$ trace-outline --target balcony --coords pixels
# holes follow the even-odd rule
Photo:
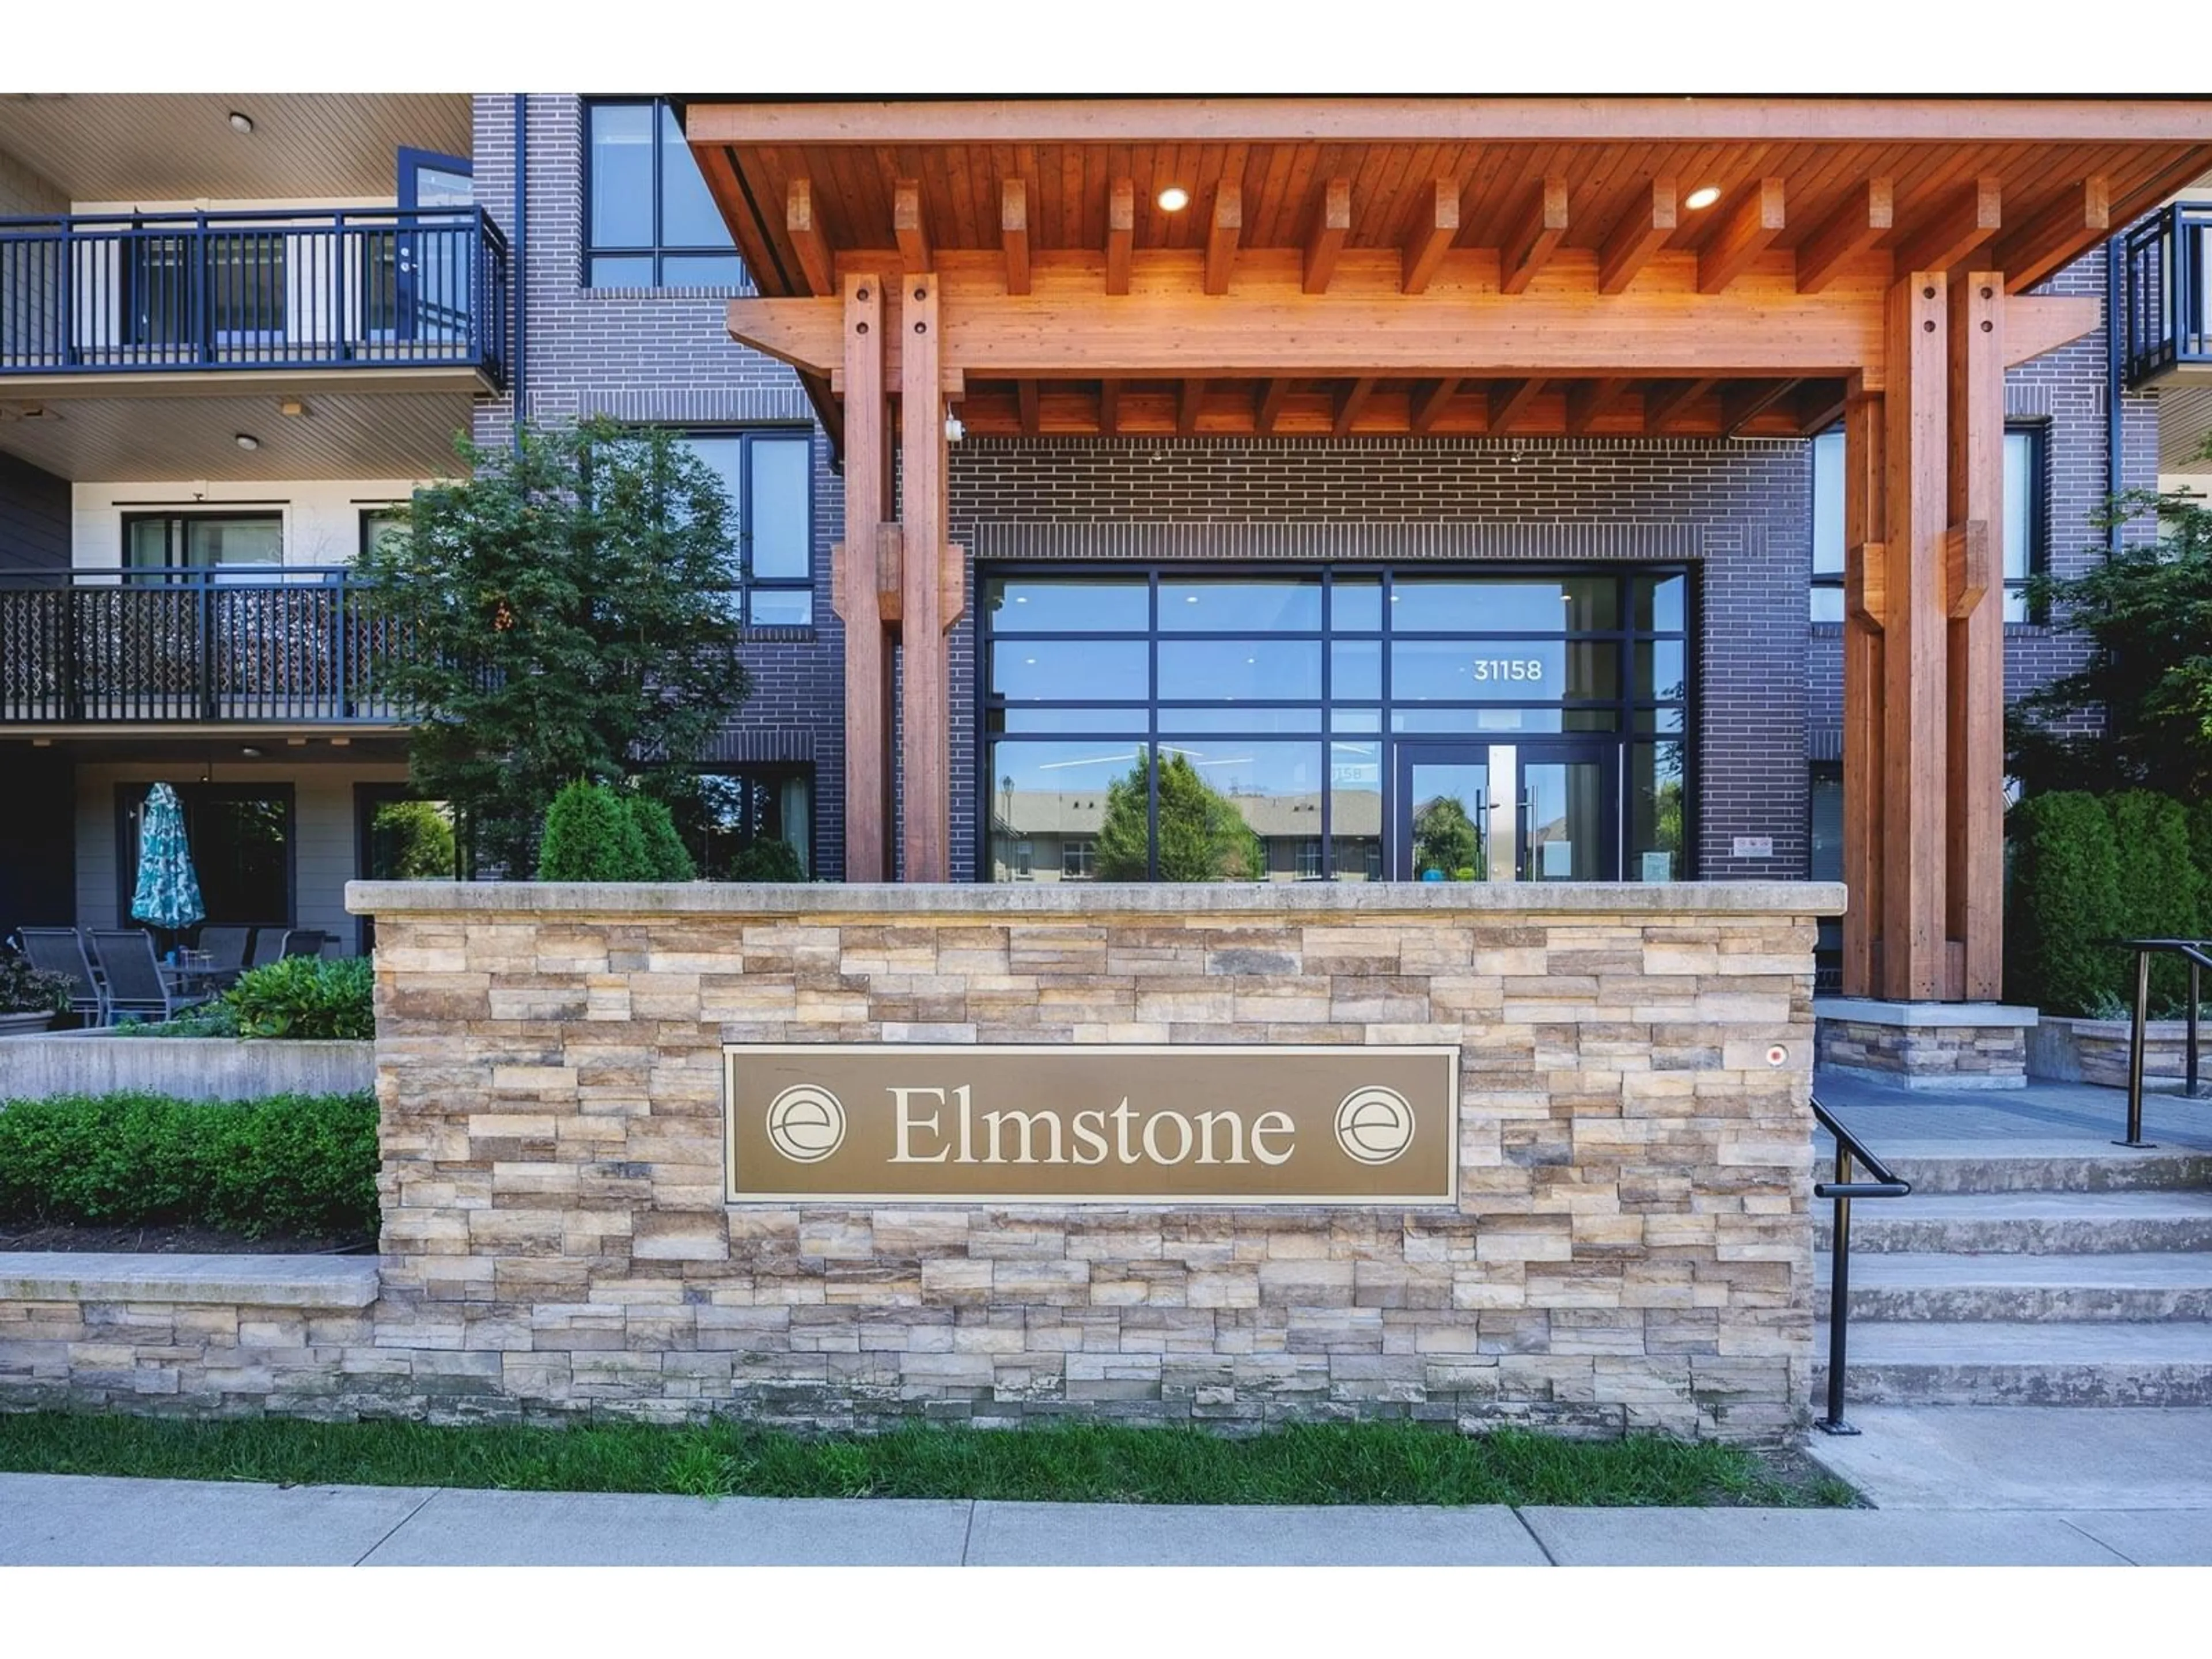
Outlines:
[[[344,568],[288,568],[262,571],[164,568],[78,572],[0,579],[0,727],[353,725],[392,727],[406,723],[370,688],[374,666],[405,647],[397,627],[368,615],[360,583]]]
[[[257,372],[374,374],[404,384],[459,377],[474,389],[495,390],[504,382],[509,261],[503,236],[481,208],[416,210],[356,210],[0,218],[0,392],[82,386],[87,377],[252,378]]]
[[[2130,389],[2170,381],[2212,381],[2212,294],[2207,288],[2208,267],[2212,267],[2212,203],[2178,203],[2134,225],[2124,240],[2119,304],[2122,356]]]

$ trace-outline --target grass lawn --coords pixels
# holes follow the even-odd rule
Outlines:
[[[1650,1437],[1586,1442],[1507,1429],[1474,1438],[1413,1425],[1304,1425],[1234,1439],[1189,1429],[1070,1424],[1012,1431],[914,1426],[873,1436],[811,1437],[727,1423],[692,1428],[613,1424],[566,1428],[441,1427],[400,1422],[325,1424],[275,1419],[214,1422],[40,1413],[0,1415],[0,1471],[270,1482],[787,1497],[884,1497],[1211,1504],[1336,1504],[1836,1506],[1854,1501],[1852,1488],[1795,1456]]]

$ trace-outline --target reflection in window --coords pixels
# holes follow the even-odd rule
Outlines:
[[[726,496],[735,538],[729,559],[732,580],[744,590],[744,618],[751,626],[809,625],[813,621],[811,578],[811,434],[791,428],[754,432],[691,434],[684,441],[718,477]]]
[[[691,790],[671,799],[672,812],[702,880],[804,879],[811,875],[811,768],[802,763],[701,771]]]
[[[744,275],[727,226],[715,207],[672,110],[663,100],[596,100],[586,106],[588,164],[586,213],[587,286],[595,287],[675,288],[741,285]]]
[[[1686,750],[1680,740],[1634,743],[1630,749],[1630,846],[1627,850],[1626,875],[1630,880],[1647,882],[1673,881],[1686,878],[1685,840]]]

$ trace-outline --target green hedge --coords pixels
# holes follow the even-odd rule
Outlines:
[[[20,1224],[199,1224],[252,1238],[272,1232],[324,1237],[374,1233],[379,1224],[377,1108],[372,1095],[284,1096],[244,1103],[204,1103],[147,1093],[10,1101],[0,1107],[0,1222]]]
[[[2096,945],[2097,940],[2135,937],[2199,938],[2212,929],[2212,803],[2191,808],[2155,791],[2135,790],[2101,798],[2082,792],[2057,791],[2031,797],[2013,809],[2008,826],[2012,851],[2007,921],[2007,996],[2052,1014],[2075,1016],[2108,1014],[2133,1002],[2133,953]],[[2176,1010],[2185,1000],[2186,969],[2178,959],[2154,959],[2152,1003],[2154,1014]]]

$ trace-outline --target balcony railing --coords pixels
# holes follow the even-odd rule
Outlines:
[[[416,210],[360,210],[0,218],[0,376],[267,368],[452,367],[474,368],[500,385],[506,363],[508,265],[505,239],[481,208]]]
[[[2124,240],[2119,304],[2122,356],[2129,386],[2136,386],[2179,373],[2212,375],[2212,295],[2206,282],[2212,264],[2212,203],[2181,203],[2170,205],[2131,228]]]
[[[369,614],[361,585],[344,568],[258,570],[155,568],[66,573],[0,579],[0,724],[346,723],[398,724],[401,719],[371,689],[374,666],[406,648],[401,629]]]

